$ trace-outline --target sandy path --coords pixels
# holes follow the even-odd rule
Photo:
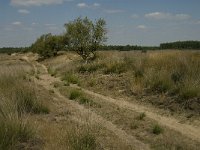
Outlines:
[[[93,112],[90,111],[84,107],[73,101],[71,101],[62,95],[57,89],[53,87],[52,83],[56,82],[60,82],[60,79],[58,78],[53,77],[48,74],[46,66],[37,62],[34,62],[27,59],[27,62],[32,63],[35,71],[36,71],[35,68],[37,69],[38,66],[42,67],[44,69],[44,73],[39,75],[40,80],[35,80],[36,83],[42,86],[48,90],[53,90],[55,95],[58,97],[59,104],[62,105],[67,105],[72,107],[73,108],[78,110],[82,115],[87,116],[88,116],[88,111],[90,115],[90,120],[91,118],[92,122],[101,126],[112,132],[125,143],[131,147],[132,148],[138,150],[146,150],[150,149],[149,146],[150,145],[145,144],[134,137],[128,134],[123,130],[117,127],[116,125],[97,114]]]
[[[156,113],[154,111],[147,107],[136,104],[121,100],[117,100],[100,94],[84,89],[79,87],[75,85],[71,85],[72,87],[79,88],[84,92],[90,95],[98,98],[105,101],[106,102],[112,103],[118,106],[118,107],[128,109],[137,112],[145,112],[147,116],[148,117],[156,121],[160,124],[176,131],[177,131],[185,136],[190,138],[194,140],[196,140],[200,142],[200,129],[199,127],[195,127],[191,125],[179,123],[180,121],[174,118],[170,117],[163,116]]]

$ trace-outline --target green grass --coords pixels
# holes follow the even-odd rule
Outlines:
[[[65,138],[67,138],[68,144],[70,148],[70,149],[77,150],[93,150],[97,149],[97,144],[95,135],[93,133],[89,127],[78,127],[78,129],[72,129],[72,131],[67,134],[69,135]]]
[[[80,84],[80,82],[77,76],[72,73],[65,73],[63,77],[62,76],[62,80],[63,80],[69,83],[76,84]]]
[[[163,132],[163,128],[157,124],[153,126],[152,132],[157,135],[161,134]]]
[[[75,89],[71,91],[69,97],[69,99],[74,100],[81,97],[82,96],[82,92],[79,90]]]
[[[57,73],[56,70],[50,67],[48,69],[48,73],[52,76],[56,76]]]
[[[4,119],[0,119],[0,149],[5,150],[13,149],[17,149],[17,148],[20,144],[21,143],[26,143],[28,142],[35,137],[35,133],[34,129],[32,129],[29,125],[25,123],[21,120],[19,120],[15,118],[13,118],[13,120]]]
[[[43,114],[49,113],[49,109],[45,105],[40,102],[39,101],[34,90],[35,89],[33,89],[29,86],[22,86],[15,89],[14,99],[15,97],[15,102],[17,106],[18,112],[21,113],[32,113],[36,114],[45,113]]]

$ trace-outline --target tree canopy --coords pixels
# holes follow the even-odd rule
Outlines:
[[[86,17],[82,19],[82,18],[79,17],[73,21],[65,24],[64,26],[66,30],[65,37],[66,39],[68,48],[75,51],[86,61],[90,58],[95,57],[95,53],[98,48],[106,41],[106,27],[105,29],[106,24],[105,20],[101,19],[96,20],[98,21],[93,22]]]

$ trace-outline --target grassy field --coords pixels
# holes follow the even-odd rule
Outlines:
[[[14,56],[0,55],[0,149],[10,150],[21,149],[68,150],[123,149],[169,149],[197,150],[200,146],[199,130],[200,120],[199,116],[200,114],[200,53],[197,51],[189,51],[167,50],[165,51],[149,51],[143,54],[139,51],[129,52],[110,51],[97,53],[97,58],[89,63],[84,63],[78,55],[72,52],[68,52],[56,57],[37,62],[37,55],[31,53],[25,54],[17,54]]]
[[[62,76],[62,79],[69,83],[81,84],[81,86],[91,89],[94,91],[117,97],[126,97],[140,101],[150,103],[161,108],[169,109],[172,111],[184,111],[184,110],[200,114],[200,105],[199,101],[200,95],[200,53],[197,51],[173,51],[169,50],[167,51],[149,51],[148,53],[134,52],[99,52],[96,60],[87,64],[82,63],[78,58],[74,59],[69,63],[63,64],[64,60],[62,63],[56,62],[52,65],[50,61],[49,69],[53,71],[53,75]]]

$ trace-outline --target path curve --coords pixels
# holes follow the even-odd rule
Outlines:
[[[162,116],[154,112],[149,108],[134,103],[134,104],[124,100],[120,100],[114,99],[110,97],[99,94],[88,90],[80,87],[76,85],[71,85],[72,87],[81,89],[84,92],[90,95],[98,98],[107,102],[113,103],[119,107],[127,109],[140,113],[145,112],[146,116],[156,121],[160,124],[176,131],[177,131],[185,136],[197,141],[200,142],[200,128],[192,126],[192,125],[185,124],[179,123],[180,121],[174,118],[170,117]]]

